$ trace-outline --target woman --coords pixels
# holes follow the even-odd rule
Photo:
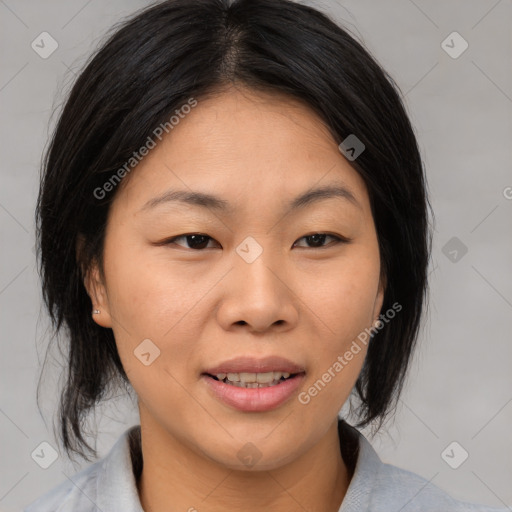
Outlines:
[[[362,434],[337,414],[346,402],[353,397],[359,426],[381,425],[395,408],[416,342],[427,291],[427,271],[431,244],[425,176],[414,133],[393,81],[358,42],[318,10],[285,0],[171,0],[149,7],[118,28],[80,74],[65,105],[46,156],[37,210],[40,265],[45,301],[57,331],[66,327],[69,337],[69,373],[60,406],[61,436],[67,453],[94,454],[81,429],[87,413],[118,383],[136,391],[141,424],[126,431],[106,456],[28,507],[26,511],[222,511],[226,510],[319,511],[491,511],[489,507],[460,502],[417,475],[382,462]]]

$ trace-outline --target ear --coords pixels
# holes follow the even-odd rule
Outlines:
[[[99,325],[103,327],[111,328],[112,326],[109,303],[105,285],[101,277],[98,265],[95,261],[87,272],[84,281],[84,285],[90,298],[91,298],[92,304],[94,310],[99,310],[99,313],[95,313],[91,312],[93,320]]]
[[[84,270],[83,266],[79,264],[82,270],[84,286],[91,300],[92,304],[91,314],[94,321],[102,327],[111,328],[112,326],[109,303],[105,284],[101,276],[100,270],[97,261],[93,261],[88,269]],[[81,235],[77,241],[77,262],[79,262],[79,257],[84,245],[84,240]],[[93,310],[99,310],[99,313],[93,313]]]
[[[387,280],[385,275],[381,275],[378,289],[376,297],[374,304],[373,317],[373,323],[375,324],[379,318],[381,311],[384,299],[384,297],[387,285]]]

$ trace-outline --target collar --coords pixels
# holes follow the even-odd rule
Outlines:
[[[137,488],[137,481],[142,469],[141,444],[141,435],[140,424],[126,430],[115,443],[99,468],[97,483],[97,504],[100,510],[122,510],[126,512],[144,512],[141,505]],[[351,480],[342,504],[338,512],[350,512],[368,509],[372,487],[382,462],[374,449],[367,439],[356,429],[340,418],[338,424],[338,431],[340,438],[341,453],[351,476]]]

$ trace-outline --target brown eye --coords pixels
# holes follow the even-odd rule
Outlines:
[[[178,239],[185,239],[188,246],[184,248],[196,250],[201,250],[207,248],[208,242],[209,240],[213,240],[212,238],[206,235],[202,234],[184,234],[170,239],[165,242],[164,245],[168,245],[173,244],[181,246],[183,245],[175,243]]]
[[[323,244],[327,238],[331,238],[335,240],[335,242],[329,245],[336,245],[339,243],[347,243],[349,239],[342,239],[341,237],[324,233],[315,233],[313,234],[305,236],[298,240],[307,240],[307,243],[313,245],[308,248],[322,248],[327,246]],[[293,245],[295,246],[297,242]]]
[[[190,234],[185,234],[170,238],[158,244],[159,245],[174,245],[197,251],[213,247],[208,247],[209,241],[214,241],[214,239],[205,234],[197,233]],[[339,236],[326,233],[315,233],[305,236],[298,240],[306,240],[307,246],[298,246],[296,241],[294,246],[317,249],[336,245],[340,243],[349,243],[351,239],[344,238]],[[180,239],[185,239],[185,245],[175,242]],[[327,239],[333,239],[334,241],[329,244],[325,244]]]

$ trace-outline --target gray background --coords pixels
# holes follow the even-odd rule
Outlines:
[[[425,319],[418,350],[396,417],[371,441],[382,458],[417,473],[461,499],[512,508],[512,347],[510,331],[512,316],[512,187],[512,71],[512,5],[510,0],[386,0],[307,2],[331,14],[357,36],[397,81],[416,129],[425,163],[436,221],[431,282],[430,313]],[[147,3],[134,0],[85,0],[39,2],[0,0],[2,55],[0,98],[2,113],[0,195],[1,266],[0,271],[1,366],[0,421],[0,510],[15,512],[86,465],[74,465],[61,455],[46,471],[36,464],[30,455],[43,440],[57,448],[52,428],[52,414],[56,407],[56,385],[60,372],[57,360],[50,359],[43,395],[44,422],[35,405],[36,385],[47,342],[47,317],[41,306],[39,279],[35,268],[33,215],[38,187],[38,165],[56,116],[50,118],[54,108],[60,105],[76,73],[104,33],[114,23]],[[103,414],[97,414],[98,448],[102,457],[125,428],[138,422],[132,403],[122,398],[111,403]],[[30,46],[42,31],[48,31],[60,46],[48,59],[42,59]],[[458,469],[450,468],[440,454],[454,440],[470,454]],[[440,43],[455,30],[470,44],[458,58],[449,57]],[[468,249],[453,262],[453,236]],[[461,456],[458,447],[452,459]]]

